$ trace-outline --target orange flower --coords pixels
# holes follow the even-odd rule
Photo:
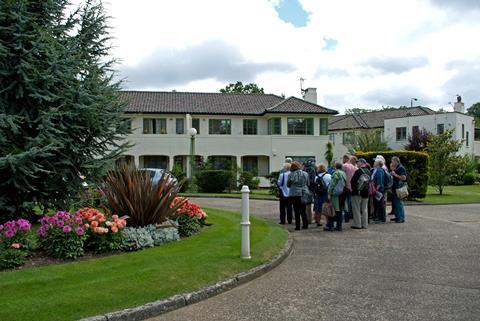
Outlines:
[[[94,228],[98,227],[98,222],[96,221],[92,221],[91,224],[92,228]]]

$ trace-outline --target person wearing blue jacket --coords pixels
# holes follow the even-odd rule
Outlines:
[[[293,216],[292,205],[291,201],[289,197],[289,188],[287,185],[288,178],[290,174],[290,170],[291,164],[289,163],[285,163],[282,171],[280,172],[277,183],[279,190],[280,220],[280,224],[286,224],[286,220],[290,224],[292,224]]]
[[[383,160],[376,158],[374,163],[374,167],[372,175],[372,181],[374,185],[376,192],[373,196],[374,210],[374,223],[379,224],[386,223],[385,193],[385,173]]]

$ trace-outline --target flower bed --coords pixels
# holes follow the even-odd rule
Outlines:
[[[14,268],[23,265],[32,253],[32,239],[36,236],[38,240],[38,245],[34,253],[36,258],[43,255],[56,259],[76,259],[83,256],[86,252],[90,254],[109,253],[123,251],[135,251],[150,247],[158,246],[190,236],[198,232],[206,223],[207,214],[197,205],[183,198],[178,197],[173,200],[170,208],[177,208],[173,217],[162,224],[131,227],[127,227],[128,217],[120,217],[105,210],[88,207],[82,208],[74,212],[59,211],[51,215],[45,215],[39,220],[40,224],[35,233],[31,233],[31,223],[23,219],[7,222],[0,226],[0,269]]]

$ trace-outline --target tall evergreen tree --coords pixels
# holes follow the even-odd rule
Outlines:
[[[0,223],[8,218],[29,215],[35,202],[47,207],[67,207],[66,202],[77,194],[81,187],[80,173],[91,180],[98,179],[109,165],[124,151],[127,145],[124,139],[129,132],[128,122],[121,117],[125,105],[118,97],[119,82],[114,81],[113,61],[109,57],[109,41],[107,21],[101,2],[89,1],[68,15],[69,0],[1,0],[0,5]]]

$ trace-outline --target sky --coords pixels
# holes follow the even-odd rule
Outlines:
[[[411,98],[418,98],[416,104],[437,109],[453,110],[449,102],[454,102],[456,93],[461,95],[467,108],[480,99],[480,0],[336,0],[150,0],[110,0],[105,3],[113,38],[112,56],[119,59],[118,72],[125,79],[124,88],[134,90],[217,92],[228,84],[236,81],[253,82],[264,88],[266,93],[300,97],[300,77],[305,79],[303,86],[317,88],[319,104],[342,112],[347,108],[380,108],[384,106],[409,106]]]

